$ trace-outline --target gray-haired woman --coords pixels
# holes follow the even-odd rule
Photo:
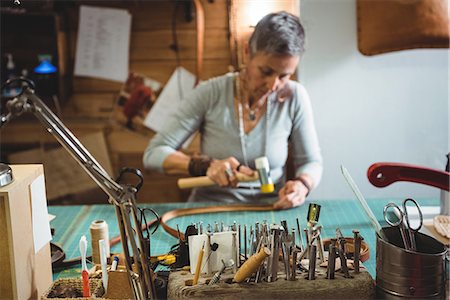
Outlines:
[[[285,209],[303,204],[308,193],[319,184],[322,173],[322,158],[314,124],[310,99],[305,89],[301,84],[289,79],[295,72],[304,49],[304,31],[299,18],[286,12],[279,12],[267,15],[259,21],[245,48],[244,68],[236,73],[229,73],[203,82],[184,99],[175,117],[170,120],[165,128],[152,139],[144,154],[144,164],[147,168],[171,174],[181,174],[195,176],[207,176],[218,185],[210,187],[194,188],[188,201],[209,201],[227,203],[237,202],[250,203],[265,201],[273,201],[275,209]],[[250,176],[255,170],[255,159],[264,156],[268,158],[271,178],[275,184],[275,192],[262,194],[256,182],[238,183],[235,176],[238,171]],[[201,157],[190,157],[177,149],[198,129],[201,134]],[[286,181],[285,166],[288,154],[288,143],[291,143],[295,172],[295,179]]]

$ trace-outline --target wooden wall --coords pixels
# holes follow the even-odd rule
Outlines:
[[[68,42],[69,66],[73,67],[76,46],[79,5],[85,4],[95,6],[115,7],[128,10],[132,16],[132,27],[130,43],[130,71],[137,72],[165,84],[177,66],[176,52],[170,48],[174,43],[172,25],[175,21],[180,61],[181,65],[195,74],[196,50],[196,34],[195,19],[189,22],[185,17],[185,1],[181,1],[177,8],[176,1],[161,0],[158,1],[77,1],[76,5],[65,9],[68,17]],[[202,80],[227,72],[231,60],[230,55],[228,37],[228,23],[227,0],[211,1],[202,0],[205,13],[205,37]],[[111,118],[113,104],[121,87],[120,83],[91,78],[73,77],[72,94],[69,101],[72,113],[87,118]],[[107,132],[107,136],[113,168],[118,170],[125,166],[144,169],[142,163],[142,154],[152,135],[150,131],[146,134],[135,133],[115,127]],[[177,177],[170,177],[160,174],[144,171],[144,185],[139,194],[139,200],[147,202],[168,202],[183,201],[187,198],[188,192],[179,190],[176,186]],[[196,151],[196,147],[192,146],[190,151]]]
[[[73,66],[76,44],[78,21],[78,5],[85,4],[95,6],[116,7],[128,10],[132,16],[132,30],[130,44],[130,70],[141,73],[164,84],[177,66],[176,54],[170,47],[173,43],[172,25],[175,6],[176,1],[166,0],[150,1],[76,1],[77,5],[66,8],[69,22],[68,27],[69,65]],[[205,13],[205,41],[202,79],[206,79],[226,72],[230,63],[230,55],[228,39],[228,23],[227,0],[210,1],[202,0]],[[108,111],[108,107],[120,89],[121,84],[99,79],[77,77],[73,78],[73,93],[71,97],[71,102],[77,110],[82,110],[84,115],[88,117],[103,117]],[[180,1],[175,17],[176,29],[181,65],[190,71],[195,73],[196,45],[196,35],[195,20],[187,22],[184,16],[184,1]],[[90,99],[95,100],[94,109],[86,110],[86,102]]]
[[[186,1],[181,1],[174,15],[176,0],[93,1],[57,1],[51,8],[45,7],[46,11],[57,11],[65,22],[62,26],[62,34],[59,38],[63,51],[61,61],[65,62],[64,68],[68,77],[68,98],[61,101],[64,105],[61,117],[65,125],[78,137],[94,132],[102,131],[105,135],[115,176],[122,167],[131,167],[143,170],[142,159],[143,152],[154,133],[149,130],[142,132],[133,132],[114,123],[114,108],[122,83],[92,78],[72,76],[75,57],[79,12],[79,5],[127,9],[132,16],[132,24],[130,44],[130,71],[137,72],[165,84],[177,66],[176,54],[171,48],[173,41],[172,23],[176,21],[176,31],[181,65],[195,74],[196,52],[196,32],[195,19],[186,22],[184,7]],[[202,80],[227,72],[231,60],[228,39],[228,17],[227,0],[206,1],[202,0],[205,14],[205,38]],[[13,121],[0,132],[2,158],[23,150],[39,147],[52,147],[56,142],[33,117],[24,117]],[[173,202],[186,200],[189,191],[180,191],[176,186],[177,177],[170,177],[160,174],[144,171],[144,186],[138,195],[139,201],[152,202]],[[97,189],[91,197],[83,193],[81,201],[90,202],[103,202],[97,198],[99,194]],[[43,7],[33,7],[34,12],[40,13]],[[197,142],[188,151],[197,151]],[[30,157],[30,163],[39,162]],[[75,194],[71,198],[79,199]]]
[[[105,134],[114,177],[122,167],[131,167],[143,170],[142,159],[143,152],[154,133],[149,130],[133,132],[114,122],[114,108],[122,83],[86,77],[73,77],[73,71],[76,48],[79,11],[80,5],[126,9],[132,16],[129,69],[165,84],[177,66],[176,53],[170,48],[174,44],[172,25],[176,23],[176,34],[178,42],[180,64],[195,74],[196,54],[196,28],[195,19],[190,22],[186,21],[184,8],[187,1],[165,0],[120,0],[104,1],[88,0],[56,1],[45,1],[45,6],[39,2],[24,2],[24,6],[33,4],[33,10],[38,13],[43,10],[58,13],[63,21],[58,36],[59,61],[63,63],[60,69],[65,70],[64,82],[66,82],[67,98],[60,101],[64,104],[61,116],[63,122],[77,137],[100,131]],[[205,17],[203,72],[200,76],[203,80],[226,73],[232,63],[229,20],[232,0],[201,0],[204,9]],[[0,131],[1,148],[0,155],[4,162],[8,154],[31,148],[53,146],[56,142],[33,117],[16,120]],[[189,191],[180,191],[176,186],[177,177],[170,177],[160,174],[144,171],[144,185],[139,195],[139,201],[152,202],[174,202],[186,200]],[[277,10],[290,8],[293,4],[298,4],[298,0],[264,0],[265,3],[272,2],[282,6]],[[101,202],[96,197],[82,194],[82,202]],[[187,151],[198,152],[198,139]],[[250,0],[235,0],[234,5]],[[2,34],[8,34],[8,30],[2,30]],[[175,12],[176,3],[180,4]],[[99,189],[93,194],[98,195]],[[31,55],[34,49],[29,49]]]

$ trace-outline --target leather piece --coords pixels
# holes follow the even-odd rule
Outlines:
[[[450,26],[448,12],[448,0],[357,0],[358,48],[361,53],[369,56],[388,52],[419,48],[450,48]]]
[[[190,208],[176,209],[165,213],[161,216],[160,224],[164,229],[168,233],[178,239],[178,231],[171,227],[167,225],[167,222],[172,219],[183,216],[202,214],[216,213],[221,212],[244,211],[269,211],[274,210],[273,205],[223,205],[219,206],[214,206],[202,207]],[[181,239],[185,241],[185,237],[183,233],[179,233],[181,234]]]
[[[361,242],[360,257],[360,261],[363,262],[367,261],[370,257],[370,249],[368,244],[363,240]],[[354,250],[354,239],[349,237],[345,237],[345,242],[346,240],[345,246],[345,250],[346,254],[351,253],[353,256]],[[328,251],[330,243],[331,243],[331,239],[325,239],[323,240],[324,248],[327,252]]]

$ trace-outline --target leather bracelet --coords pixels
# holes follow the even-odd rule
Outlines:
[[[305,197],[307,197],[312,189],[312,187],[308,181],[303,178],[299,176],[300,177],[297,177],[293,180],[299,181],[306,187],[308,191]]]
[[[205,176],[210,165],[212,161],[212,159],[206,156],[201,156],[197,157],[192,157],[189,162],[188,169],[189,174],[196,177],[199,176]]]

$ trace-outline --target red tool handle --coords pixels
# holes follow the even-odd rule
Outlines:
[[[83,293],[83,297],[88,297],[92,296],[90,294],[89,277],[88,271],[84,270],[82,272],[82,279]]]
[[[367,173],[367,177],[372,184],[377,187],[385,187],[397,181],[406,181],[419,183],[439,188],[443,190],[450,191],[450,173],[443,171],[412,165],[397,163],[384,163],[376,163],[370,166]]]

